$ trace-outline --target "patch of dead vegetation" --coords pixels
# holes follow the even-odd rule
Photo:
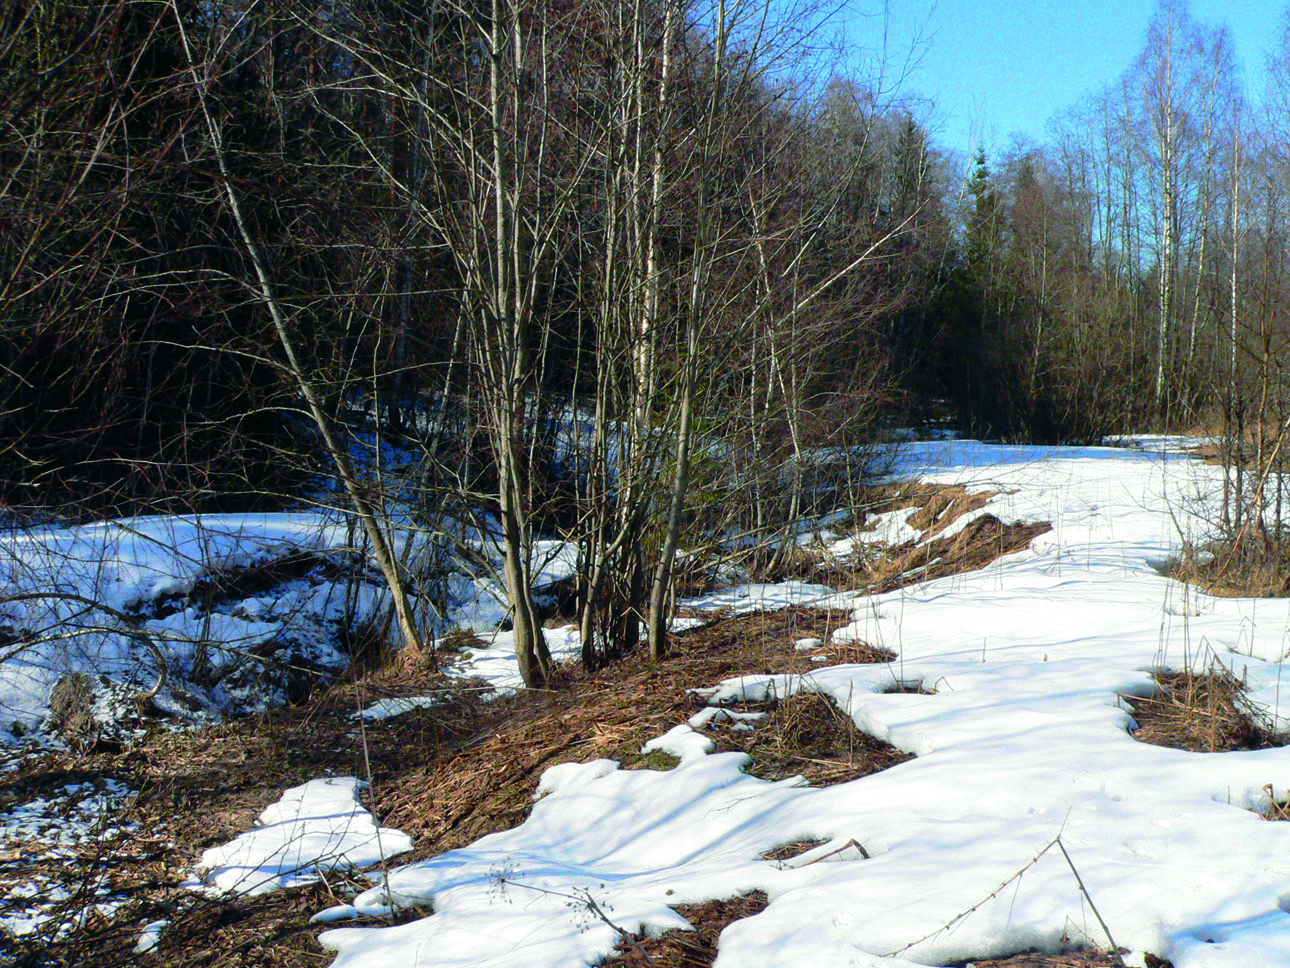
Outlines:
[[[800,674],[816,666],[793,643],[806,636],[827,638],[851,618],[848,612],[794,608],[779,612],[717,617],[709,624],[674,637],[668,661],[651,667],[643,650],[593,675],[576,668],[561,671],[557,688],[485,701],[483,691],[447,680],[428,663],[391,665],[335,687],[305,703],[198,731],[155,731],[128,752],[41,756],[5,777],[3,789],[21,793],[86,776],[113,776],[138,791],[125,822],[138,823],[137,832],[96,860],[112,870],[114,892],[131,899],[114,918],[95,921],[74,937],[33,939],[16,965],[115,968],[155,965],[248,968],[270,964],[290,968],[325,965],[331,960],[315,941],[321,927],[308,925],[308,916],[350,897],[367,882],[330,874],[326,883],[247,899],[217,902],[179,888],[203,851],[251,828],[260,813],[289,787],[329,774],[371,777],[366,803],[382,822],[411,834],[417,846],[398,863],[430,857],[524,822],[543,769],[558,762],[610,757],[630,768],[669,769],[670,757],[641,755],[640,746],[702,708],[689,687],[739,675]],[[440,704],[365,726],[353,714],[380,698],[423,695],[441,693]],[[143,922],[170,918],[157,952],[141,956],[133,951]],[[851,662],[870,655],[887,662],[892,656],[861,646],[847,646]]]
[[[863,642],[828,644],[812,652],[814,656],[829,656],[832,661],[826,664],[866,664],[891,663],[897,659],[897,655],[889,650],[873,646]],[[816,665],[823,665],[826,663],[816,663]]]
[[[1047,954],[1036,952],[1027,952],[996,960],[974,960],[957,963],[962,968],[1123,968],[1124,963],[1120,955],[1094,948],[1076,950],[1059,954]],[[1147,955],[1147,965],[1153,968],[1172,968],[1171,963],[1158,960],[1152,961],[1154,956]]]
[[[1285,745],[1285,738],[1278,738],[1252,722],[1240,703],[1243,688],[1240,682],[1224,671],[1198,673],[1189,671],[1178,673],[1157,672],[1154,677],[1159,687],[1159,693],[1153,697],[1121,696],[1131,710],[1137,725],[1132,735],[1141,742],[1195,752],[1216,752],[1261,749]]]
[[[863,732],[826,695],[803,690],[785,699],[740,706],[747,712],[766,712],[766,718],[753,724],[753,729],[741,729],[728,725],[711,725],[704,730],[715,740],[719,752],[735,751],[747,754],[753,760],[746,772],[763,779],[778,780],[800,775],[816,786],[833,785],[882,771],[914,757]]]
[[[873,528],[867,516],[913,507],[906,523],[922,532],[921,538],[890,547],[872,546],[854,557],[820,561],[804,566],[801,577],[831,585],[859,589],[875,594],[891,591],[911,584],[981,569],[1001,557],[1026,549],[1037,537],[1051,530],[1050,522],[1007,524],[991,513],[977,514],[999,493],[991,491],[971,492],[961,485],[928,484],[919,482],[870,487],[856,525],[860,535]],[[960,518],[977,513],[976,517],[950,535],[946,533]],[[802,560],[811,560],[803,551]]]
[[[778,863],[794,859],[829,841],[819,839],[810,839],[790,842],[779,846],[771,850],[761,853],[761,859]]]
[[[1269,799],[1269,807],[1259,814],[1266,820],[1273,821],[1290,821],[1290,788],[1286,788],[1279,798],[1273,784],[1268,784],[1263,788]]]
[[[909,491],[919,509],[907,518],[907,524],[924,532],[924,539],[935,537],[961,517],[985,507],[998,493],[989,491],[970,492],[960,485],[944,485],[918,484]]]
[[[1199,546],[1188,546],[1180,556],[1172,559],[1159,570],[1167,577],[1202,588],[1206,593],[1218,597],[1249,597],[1282,598],[1290,596],[1290,543],[1283,539],[1277,540],[1268,535],[1251,535],[1240,541],[1211,541]]]
[[[693,925],[694,931],[670,931],[657,938],[636,935],[619,943],[617,954],[602,963],[606,968],[709,968],[715,961],[720,933],[732,922],[758,914],[769,905],[765,892],[756,891],[733,899],[710,901],[699,904],[677,905],[673,908]]]
[[[935,537],[921,544],[909,543],[891,549],[876,559],[863,561],[859,572],[854,574],[863,588],[873,594],[883,593],[916,583],[978,570],[1005,556],[1029,547],[1035,538],[1052,530],[1050,522],[1006,524],[992,514],[986,513],[975,518],[954,535]]]
[[[855,534],[862,536],[876,528],[873,516],[911,508],[906,523],[922,532],[918,539],[887,547],[878,543],[862,545],[857,551],[835,558],[816,545],[782,547],[756,546],[733,554],[729,560],[745,569],[751,581],[776,581],[798,579],[875,593],[982,568],[1000,557],[1025,549],[1038,536],[1051,530],[1051,523],[1005,523],[990,513],[980,514],[953,534],[945,533],[965,516],[977,514],[1000,493],[995,491],[970,492],[962,485],[901,482],[864,487],[853,524]],[[695,558],[691,563],[690,594],[713,592],[710,563]]]

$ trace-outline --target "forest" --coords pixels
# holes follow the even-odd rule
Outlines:
[[[1249,95],[1226,28],[1197,21],[1179,0],[1160,3],[1139,56],[1114,84],[1053,119],[1048,141],[965,158],[935,144],[927,102],[905,96],[891,54],[836,47],[828,8],[760,0],[332,0],[108,0],[4,0],[0,13],[0,501],[11,526],[124,515],[341,505],[390,590],[397,636],[415,653],[434,630],[436,554],[458,554],[463,528],[494,534],[525,682],[540,686],[553,671],[532,589],[539,536],[577,544],[576,610],[588,669],[645,642],[661,658],[670,594],[705,535],[743,535],[753,571],[782,574],[785,543],[768,542],[866,477],[881,442],[905,427],[932,427],[1005,442],[1097,442],[1106,435],[1154,428],[1223,431],[1237,478],[1251,462],[1260,484],[1281,461],[1290,397],[1283,372],[1290,291],[1290,21],[1267,66],[1268,91]],[[433,551],[411,555],[410,533]]]

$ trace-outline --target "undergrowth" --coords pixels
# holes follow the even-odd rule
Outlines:
[[[740,706],[743,711],[765,713],[765,720],[709,727],[707,732],[715,738],[719,751],[745,752],[753,761],[746,771],[762,779],[777,780],[800,775],[816,786],[833,785],[876,773],[913,758],[895,747],[859,730],[849,716],[844,713],[824,694],[800,691],[785,699]]]
[[[1206,672],[1158,672],[1154,675],[1159,691],[1154,697],[1122,697],[1131,707],[1137,726],[1134,737],[1144,743],[1197,752],[1215,752],[1259,749],[1285,745],[1285,738],[1278,737],[1251,720],[1241,701],[1244,689],[1240,682],[1224,670],[1213,670]]]

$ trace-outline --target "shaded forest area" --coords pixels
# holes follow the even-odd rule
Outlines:
[[[1236,493],[1230,523],[1239,531],[1250,471],[1261,508],[1290,413],[1283,367],[1290,278],[1290,34],[1269,66],[1269,94],[1248,104],[1226,31],[1194,22],[1183,3],[1159,7],[1140,57],[1116,84],[1054,121],[1052,142],[964,162],[932,142],[926,106],[904,101],[879,66],[848,75],[823,51],[832,27],[820,9],[754,0],[373,0],[245,2],[1,0],[0,61],[0,498],[15,519],[287,506],[307,498],[345,505],[391,590],[404,643],[417,648],[424,633],[408,601],[426,593],[400,533],[416,528],[436,542],[464,522],[496,536],[526,682],[539,685],[551,671],[532,591],[537,535],[577,541],[583,657],[589,667],[633,647],[642,632],[661,657],[668,600],[693,548],[712,534],[748,534],[768,575],[791,544],[764,542],[862,479],[872,444],[892,428],[933,420],[980,437],[1069,442],[1142,428],[1222,428]]]

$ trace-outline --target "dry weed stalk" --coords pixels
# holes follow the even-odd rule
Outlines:
[[[1276,795],[1273,784],[1269,783],[1263,787],[1269,798],[1269,809],[1261,814],[1265,819],[1271,821],[1290,821],[1290,788],[1286,789],[1285,796],[1279,800]]]
[[[1134,732],[1135,738],[1151,744],[1197,752],[1213,752],[1267,748],[1280,744],[1267,732],[1251,722],[1241,703],[1243,684],[1224,669],[1212,668],[1207,672],[1156,673],[1155,678],[1161,690],[1156,697],[1126,697],[1133,709],[1138,728]]]
[[[913,948],[954,928],[1000,895],[1003,890],[1021,878],[1055,847],[1059,850],[1076,880],[1080,892],[1089,905],[1110,945],[1106,952],[1111,964],[1117,968],[1124,968],[1124,963],[1119,953],[1119,948],[1112,935],[1109,928],[1099,912],[1059,833],[1024,865],[1001,883],[985,897],[934,930],[896,950],[886,953],[882,957],[898,957]]]

